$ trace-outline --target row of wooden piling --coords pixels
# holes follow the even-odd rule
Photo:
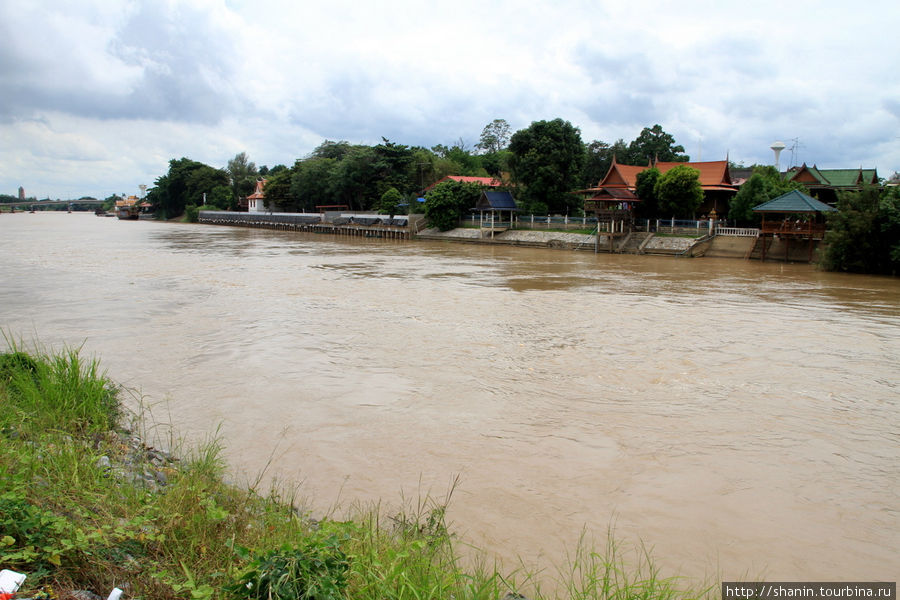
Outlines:
[[[345,236],[406,240],[411,239],[410,229],[403,227],[379,225],[366,226],[358,224],[351,224],[337,225],[330,223],[308,223],[283,220],[278,220],[276,215],[266,215],[265,220],[255,219],[251,213],[232,214],[225,218],[212,215],[205,215],[201,212],[199,222],[204,224],[234,226],[256,228],[283,231],[290,231]]]

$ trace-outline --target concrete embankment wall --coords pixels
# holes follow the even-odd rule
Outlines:
[[[730,236],[715,236],[706,250],[704,256],[716,258],[745,258],[747,254],[755,242],[756,238],[751,236],[742,237]]]
[[[766,253],[766,260],[796,262],[800,262],[805,263],[810,262],[810,241],[806,240],[799,241],[794,239],[789,242],[784,239],[774,239],[767,248]],[[818,261],[825,246],[822,241],[812,240],[812,262]],[[757,251],[753,254],[753,258],[761,258],[761,253]],[[787,248],[787,258],[784,256]]]
[[[695,238],[669,237],[653,236],[646,244],[642,250],[643,254],[674,255],[680,255],[687,251],[695,241]]]
[[[704,256],[715,258],[746,258],[749,251],[757,244],[756,248],[750,258],[755,259],[762,259],[761,249],[764,241],[768,244],[766,250],[766,260],[796,262],[810,262],[810,240],[790,240],[770,238],[765,240],[760,239],[758,243],[756,237],[715,236],[704,253]],[[814,240],[812,244],[812,262],[817,261],[823,248],[821,241]],[[787,258],[785,254],[787,249]]]
[[[562,232],[552,232],[529,230],[509,230],[495,233],[493,237],[485,230],[470,228],[459,228],[442,232],[436,229],[427,229],[418,233],[416,237],[420,239],[476,243],[571,249],[580,248],[594,250],[595,236],[587,234],[581,234]],[[607,237],[601,234],[599,241],[602,251],[608,244]]]

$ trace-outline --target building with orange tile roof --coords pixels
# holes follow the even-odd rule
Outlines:
[[[247,197],[247,212],[265,212],[265,196],[263,191],[266,180],[264,179],[260,179],[256,181],[256,186],[254,192]]]
[[[737,186],[732,182],[728,161],[686,162],[666,162],[660,161],[644,166],[625,165],[617,163],[615,157],[607,173],[597,186],[579,191],[587,196],[584,208],[586,212],[596,212],[602,210],[609,210],[615,207],[629,211],[636,202],[640,201],[636,194],[636,184],[638,174],[655,166],[663,174],[679,165],[685,165],[698,171],[700,184],[703,189],[705,199],[698,212],[702,214],[710,214],[714,209],[718,215],[726,214],[728,207],[728,201],[737,191]]]

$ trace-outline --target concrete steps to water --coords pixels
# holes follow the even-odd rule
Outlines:
[[[640,254],[643,248],[646,244],[654,235],[652,232],[630,232],[619,245],[616,250],[617,253],[636,254]]]

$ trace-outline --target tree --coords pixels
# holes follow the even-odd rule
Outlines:
[[[503,119],[494,119],[491,123],[485,126],[482,132],[478,143],[476,143],[476,148],[485,154],[497,153],[506,148],[509,143],[511,134],[509,124]]]
[[[311,155],[312,158],[327,158],[341,160],[349,152],[352,147],[347,141],[336,141],[325,140],[317,147],[313,151]]]
[[[690,157],[684,154],[684,147],[676,144],[673,136],[665,132],[660,125],[656,124],[651,128],[645,127],[636,139],[629,144],[628,149],[627,164],[638,165],[653,163],[657,160],[665,162],[686,162]],[[623,158],[620,162],[626,162]]]
[[[502,179],[504,173],[509,171],[509,163],[512,153],[508,150],[504,149],[494,153],[480,155],[480,160],[483,170],[489,175],[498,179]]]
[[[693,217],[703,200],[703,191],[699,179],[699,171],[686,165],[678,165],[659,177],[654,187],[654,192],[658,200],[660,213],[664,215],[672,215],[678,217]]]
[[[742,225],[749,225],[757,221],[758,217],[751,209],[755,207],[794,189],[804,190],[801,183],[785,181],[773,166],[754,166],[752,175],[740,188],[737,194],[730,199],[728,214],[728,218]]]
[[[248,196],[254,191],[255,183],[258,173],[255,164],[249,160],[246,152],[241,152],[228,162],[225,170],[229,174],[232,194],[230,201],[220,208],[225,208],[236,209],[240,198]]]
[[[197,205],[202,203],[204,193],[209,194],[218,186],[229,186],[229,175],[224,171],[187,158],[169,160],[169,173],[156,179],[155,186],[148,191],[147,199],[161,218],[165,219],[177,217],[183,214],[186,205],[191,203]]]
[[[291,192],[291,184],[293,173],[290,169],[284,168],[276,172],[273,168],[270,172],[263,189],[265,205],[270,209],[275,209],[285,212],[296,212],[298,209],[298,204]]]
[[[377,178],[374,192],[378,198],[390,188],[396,188],[405,192],[414,189],[414,164],[413,153],[408,146],[394,143],[383,137],[383,142],[374,148],[376,160],[373,166],[376,172]]]
[[[375,191],[375,182],[378,176],[376,165],[378,159],[373,149],[367,146],[354,146],[337,165],[334,191],[336,200],[335,204],[345,204],[354,210],[366,210],[373,205],[377,197]]]
[[[464,140],[460,137],[453,145],[449,147],[439,144],[432,147],[432,151],[439,157],[451,163],[455,166],[454,172],[448,174],[471,176],[487,176],[487,172],[482,168],[481,157],[473,154],[469,151],[468,146]]]
[[[401,194],[397,189],[392,187],[383,193],[380,199],[378,208],[380,214],[387,214],[392,216],[399,213],[399,204],[402,202],[403,198]]]
[[[338,160],[334,158],[327,158],[313,157],[296,163],[292,177],[290,191],[304,212],[313,212],[317,206],[335,204],[334,200],[335,192],[338,186],[337,179]]]
[[[635,211],[635,215],[640,218],[652,218],[658,215],[658,198],[656,194],[656,185],[660,176],[660,171],[655,167],[642,171],[636,176],[636,193],[640,201],[637,205]]]
[[[207,194],[206,201],[206,205],[223,210],[233,208],[232,202],[233,200],[233,191],[230,186],[220,185],[213,188],[213,190]]]
[[[442,231],[446,231],[455,228],[465,211],[475,206],[482,192],[482,186],[471,183],[463,183],[452,181],[448,181],[439,184],[427,192],[424,211],[426,219],[430,227],[435,227]]]
[[[629,164],[629,155],[626,143],[620,138],[611,145],[596,139],[586,146],[585,161],[582,173],[582,187],[594,187],[605,177],[611,166],[613,159],[620,163]]]
[[[858,192],[846,192],[839,195],[838,212],[829,215],[829,229],[825,236],[826,249],[821,266],[827,270],[896,275],[900,272],[900,190],[893,188],[880,189],[876,186],[869,186]]]
[[[578,129],[567,121],[558,118],[552,121],[534,121],[528,128],[518,131],[512,136],[509,148],[512,153],[510,157],[510,166],[516,181],[525,187],[519,194],[523,208],[539,214],[549,212],[575,214],[580,210],[580,199],[570,192],[578,187],[585,156],[585,149]]]
[[[201,164],[200,166],[192,170],[186,181],[184,204],[202,205],[204,199],[204,195],[209,199],[216,189],[222,187],[229,188],[229,175],[223,169],[217,169],[207,165]]]

